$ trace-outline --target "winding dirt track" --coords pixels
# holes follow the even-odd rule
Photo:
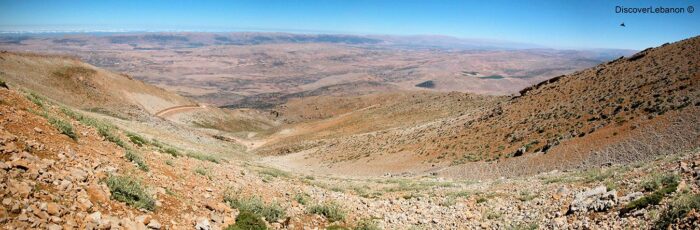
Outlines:
[[[206,108],[206,106],[204,105],[198,105],[194,104],[196,105],[186,105],[176,106],[164,109],[154,114],[156,115],[154,116],[163,117],[177,113],[188,111],[196,109]]]

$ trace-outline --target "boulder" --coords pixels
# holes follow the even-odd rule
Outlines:
[[[598,187],[579,193],[576,195],[574,200],[571,204],[567,213],[567,214],[571,214],[575,212],[598,211],[604,211],[609,209],[613,207],[617,202],[616,190],[608,191],[605,186],[598,186]]]
[[[195,229],[198,230],[211,230],[212,228],[208,218],[203,217],[199,217],[201,218],[198,218],[195,225]]]

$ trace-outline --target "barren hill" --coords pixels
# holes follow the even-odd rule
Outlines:
[[[697,124],[700,102],[698,87],[700,60],[700,37],[695,37],[674,43],[648,49],[627,58],[622,58],[568,75],[553,78],[521,91],[521,95],[485,108],[479,113],[444,117],[409,127],[393,128],[375,132],[331,138],[312,144],[305,143],[288,148],[303,152],[305,161],[311,158],[325,162],[329,171],[351,172],[361,162],[367,162],[367,174],[401,171],[387,169],[382,162],[394,162],[398,159],[412,159],[401,161],[401,168],[405,171],[432,171],[435,166],[453,166],[445,173],[461,175],[483,175],[456,169],[465,168],[482,169],[466,162],[488,162],[489,168],[496,168],[500,165],[521,169],[510,172],[506,170],[484,173],[490,175],[513,175],[525,172],[534,173],[548,169],[580,165],[590,161],[589,155],[612,145],[634,140],[648,134],[650,129],[656,130],[658,136],[655,141],[665,143],[654,148],[620,151],[596,163],[609,163],[639,159],[664,152],[663,148],[698,146],[698,127],[678,125],[671,128],[672,124]],[[446,101],[438,99],[431,102],[438,105]],[[374,162],[379,166],[371,167]]]
[[[97,68],[74,58],[51,55],[42,55],[23,53],[1,52],[0,57],[0,76],[11,85],[16,85],[41,94],[53,99],[79,108],[121,116],[135,117],[139,116],[143,118],[145,114],[154,114],[160,110],[175,106],[197,104],[191,100],[134,79],[127,75],[115,73]]]

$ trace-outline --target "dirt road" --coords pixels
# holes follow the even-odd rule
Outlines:
[[[166,116],[174,114],[192,110],[197,109],[206,108],[206,106],[204,105],[183,105],[179,106],[176,106],[164,109],[156,113],[155,116],[162,117],[166,117]]]

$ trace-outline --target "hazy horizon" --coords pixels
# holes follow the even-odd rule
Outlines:
[[[495,40],[538,45],[554,48],[582,48],[641,49],[698,35],[700,24],[697,14],[685,10],[694,5],[691,1],[660,2],[656,1],[628,1],[558,2],[534,1],[528,3],[500,1],[486,3],[467,1],[442,1],[434,2],[406,1],[399,4],[387,1],[301,1],[297,2],[251,1],[222,2],[214,1],[141,2],[137,1],[53,1],[49,2],[33,1],[0,1],[0,33],[29,32],[262,32],[407,36],[416,35],[439,35],[465,39]],[[615,13],[617,7],[666,7],[683,8],[684,13]],[[662,31],[655,34],[649,31]],[[626,27],[619,26],[624,22]]]

